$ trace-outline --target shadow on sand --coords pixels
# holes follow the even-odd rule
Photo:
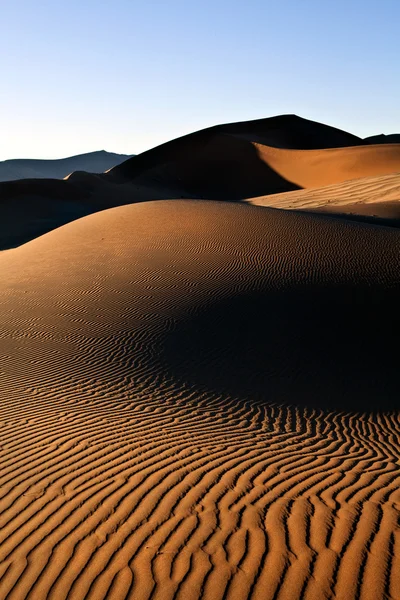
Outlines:
[[[398,312],[400,293],[387,290],[353,289],[349,285],[334,288],[318,289],[287,290],[283,293],[274,292],[243,295],[212,303],[197,314],[178,323],[176,329],[165,338],[162,360],[174,376],[196,387],[205,387],[214,393],[266,403],[273,402],[329,410],[334,409],[359,412],[392,411],[400,408],[399,378],[397,353],[400,336],[400,323]]]

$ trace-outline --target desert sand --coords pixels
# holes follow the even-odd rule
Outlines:
[[[174,141],[138,156],[103,175],[76,173],[65,181],[21,181],[0,185],[4,252],[0,253],[0,352],[0,599],[77,599],[187,600],[400,599],[400,421],[397,347],[400,333],[400,232],[398,226],[400,144],[369,144],[344,132],[302,120],[279,118],[215,128]]]
[[[361,178],[363,179],[348,180],[342,183],[316,188],[304,189],[294,192],[276,194],[246,199],[249,204],[274,208],[305,211],[310,212],[322,212],[347,218],[397,226],[400,220],[400,172],[396,172],[389,175]],[[360,217],[372,217],[369,219]]]

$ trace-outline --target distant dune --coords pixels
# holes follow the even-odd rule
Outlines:
[[[74,156],[62,159],[52,160],[20,159],[16,159],[0,161],[0,181],[7,181],[24,179],[43,178],[51,178],[62,179],[74,171],[86,171],[94,173],[101,173],[117,165],[131,157],[127,155],[111,153],[103,150]]]
[[[164,144],[101,174],[76,171],[65,179],[30,179],[0,183],[1,239],[0,270],[0,597],[9,600],[396,600],[400,599],[400,423],[398,347],[400,336],[400,143],[369,144],[345,132],[289,115],[265,120],[214,127]]]
[[[364,139],[364,143],[374,144],[387,143],[400,143],[400,134],[391,134],[387,135],[383,134],[379,134],[381,135],[371,136]]]

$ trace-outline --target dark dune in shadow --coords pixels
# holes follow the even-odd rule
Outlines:
[[[81,217],[93,213],[93,207],[90,202],[90,193],[79,186],[67,181],[53,179],[49,180],[41,179],[23,179],[25,180],[0,183],[0,209],[1,213],[0,244],[0,250],[11,248],[27,242],[49,231]]]
[[[356,136],[338,129],[293,115],[281,115],[275,117],[215,126],[175,139],[143,153],[113,168],[108,175],[117,178],[133,178],[162,164],[180,160],[189,161],[191,153],[200,151],[210,146],[213,141],[227,135],[250,142],[261,143],[272,147],[303,150],[331,148],[363,145],[363,141]]]
[[[139,160],[129,161],[105,175],[127,178],[139,185],[153,184],[167,190],[178,185],[183,197],[225,200],[240,200],[246,197],[261,195],[265,189],[269,194],[300,189],[300,186],[281,175],[265,162],[255,146],[246,140],[222,133],[206,130],[180,140],[176,140],[140,156]]]
[[[240,153],[245,146],[237,144],[239,154],[236,158],[235,151],[234,139],[254,143],[260,143],[271,147],[302,150],[348,147],[362,145],[362,140],[356,136],[338,129],[293,115],[282,115],[274,117],[250,121],[215,126],[175,139],[143,153],[115,167],[108,173],[108,177],[127,179],[136,178],[146,172],[151,173],[153,169],[158,168],[163,164],[179,163],[175,168],[184,170],[192,161],[195,155],[199,154],[203,164],[198,165],[198,172],[200,172],[208,153],[208,160],[216,159],[219,152],[228,152],[226,169],[233,165],[228,163],[233,159],[240,160]],[[251,195],[247,189],[241,195],[247,197]],[[230,174],[235,178],[235,171]],[[223,153],[221,159],[226,158]]]
[[[262,143],[274,147],[280,148],[304,150],[345,147],[362,145],[364,143],[362,139],[350,133],[331,126],[300,117],[294,114],[287,114],[269,118],[218,126],[221,132],[242,137],[250,141]]]
[[[387,144],[400,143],[400,134],[398,133],[396,134],[382,134],[371,136],[364,138],[363,143],[366,144]]]

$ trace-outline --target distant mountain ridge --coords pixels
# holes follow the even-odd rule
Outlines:
[[[113,153],[102,150],[60,159],[47,160],[35,159],[13,159],[4,161],[0,161],[0,181],[9,181],[23,179],[39,179],[49,178],[62,179],[74,171],[85,171],[93,173],[102,173],[120,164],[134,155],[129,155]]]

